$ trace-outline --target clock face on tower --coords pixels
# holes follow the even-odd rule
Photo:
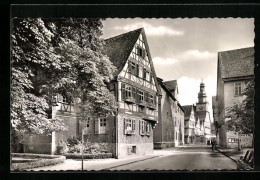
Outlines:
[[[202,110],[203,110],[203,106],[200,106],[199,109]]]

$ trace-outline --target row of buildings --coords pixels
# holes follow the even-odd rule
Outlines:
[[[62,140],[66,140],[70,137],[79,137],[84,133],[86,138],[93,142],[106,142],[110,151],[115,157],[119,158],[135,154],[139,155],[152,153],[153,149],[158,149],[176,146],[186,143],[205,143],[210,139],[211,133],[211,123],[204,83],[200,83],[200,91],[198,95],[198,101],[196,105],[185,106],[181,106],[178,100],[179,91],[177,81],[164,81],[156,75],[145,33],[143,28],[110,38],[105,41],[104,53],[109,57],[111,62],[116,66],[117,70],[114,75],[114,79],[109,83],[109,89],[115,96],[118,106],[115,116],[91,117],[83,125],[82,120],[82,113],[75,107],[69,104],[59,95],[56,96],[56,105],[52,107],[52,117],[57,117],[62,118],[69,127],[69,131],[59,132],[53,132],[51,136],[27,136],[23,143],[24,147],[22,151],[26,152],[49,153],[54,154],[57,150],[58,143]]]

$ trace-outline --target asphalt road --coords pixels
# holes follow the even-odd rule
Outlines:
[[[236,170],[236,163],[222,154],[216,151],[212,153],[211,147],[184,147],[177,150],[177,152],[172,155],[164,156],[146,160],[126,165],[118,166],[120,167],[111,168],[108,170]]]

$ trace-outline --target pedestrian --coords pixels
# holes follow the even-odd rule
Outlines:
[[[213,153],[215,148],[215,144],[214,140],[211,140],[212,149]]]

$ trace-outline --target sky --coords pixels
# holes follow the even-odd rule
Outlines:
[[[143,27],[145,31],[154,66],[155,66],[156,75],[165,81],[172,80],[177,80],[179,91],[179,101],[181,105],[190,105],[196,103],[199,90],[199,86],[202,79],[205,84],[205,89],[207,94],[210,107],[211,116],[212,118],[212,96],[216,96],[217,74],[217,56],[218,52],[254,46],[254,18],[248,18],[197,18],[187,19],[189,18],[165,19],[162,18],[158,19],[153,18],[149,19],[133,18],[135,19],[107,19],[103,21],[103,37],[104,39],[118,35],[133,30]]]

